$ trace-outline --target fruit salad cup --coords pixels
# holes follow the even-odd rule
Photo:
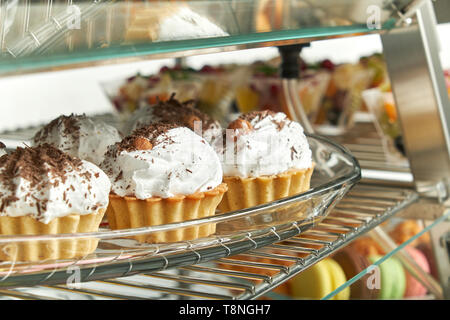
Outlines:
[[[375,120],[374,124],[378,133],[382,140],[382,144],[388,161],[398,163],[406,163],[407,161],[404,155],[404,150],[401,129],[398,120],[396,107],[394,101],[393,95],[388,86],[380,86],[382,87],[365,90],[362,94],[365,103],[369,110],[374,116]]]

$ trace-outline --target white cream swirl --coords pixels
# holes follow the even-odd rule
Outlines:
[[[100,209],[108,207],[109,195],[111,185],[109,179],[103,171],[95,165],[87,161],[81,160],[78,166],[67,165],[63,176],[53,173],[54,164],[45,161],[37,168],[29,165],[29,163],[17,165],[17,174],[11,177],[8,173],[10,164],[6,158],[0,165],[0,215],[13,217],[26,216],[30,215],[41,222],[47,224],[56,218],[74,214],[84,215],[96,212]],[[29,177],[30,172],[37,176],[38,182]],[[5,157],[13,157],[15,152]]]
[[[219,159],[212,147],[201,137],[186,127],[174,127],[160,134],[154,139],[151,149],[147,150],[136,149],[132,150],[121,149],[121,144],[117,143],[109,148],[101,167],[110,178],[112,183],[112,192],[120,196],[134,196],[139,199],[145,199],[153,197],[167,198],[182,195],[186,195],[211,190],[219,185],[222,181],[222,171]],[[124,139],[136,136],[136,130],[135,134]]]
[[[121,136],[116,128],[101,121],[92,119],[84,115],[73,115],[69,116],[61,116],[55,119],[35,134],[33,141],[35,146],[48,143],[56,147],[72,156],[89,161],[97,165],[99,165],[103,160],[107,147],[121,140]]]
[[[302,127],[299,123],[289,120],[284,113],[262,112],[254,112],[246,117],[252,128],[246,132],[232,129],[227,129],[225,144],[220,142],[216,143],[216,148],[221,155],[222,167],[225,176],[238,176],[244,178],[278,174],[293,169],[306,169],[312,167],[312,153]],[[245,114],[238,119],[246,119]]]

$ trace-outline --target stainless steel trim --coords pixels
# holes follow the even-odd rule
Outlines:
[[[430,196],[444,198],[448,196],[448,183],[450,179],[450,134],[449,130],[450,118],[450,105],[444,80],[443,72],[438,53],[438,45],[436,37],[433,8],[430,0],[425,0],[419,7],[417,11],[418,25],[407,28],[396,29],[381,36],[384,51],[403,134],[404,144],[417,190]]]

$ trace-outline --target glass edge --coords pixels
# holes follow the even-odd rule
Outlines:
[[[386,24],[380,29],[372,30],[363,25],[354,25],[350,26],[328,27],[311,28],[309,32],[299,29],[280,30],[268,32],[253,33],[234,35],[226,37],[216,37],[196,39],[191,39],[130,45],[127,47],[112,47],[100,53],[95,51],[80,51],[76,54],[70,55],[65,55],[61,54],[48,57],[30,57],[22,58],[18,63],[14,63],[14,59],[9,59],[4,61],[0,61],[0,76],[12,75],[30,72],[73,65],[80,65],[101,62],[106,60],[127,59],[133,59],[133,58],[163,55],[168,58],[172,56],[176,57],[185,52],[200,50],[219,48],[223,48],[246,45],[250,48],[269,42],[273,42],[311,39],[312,40],[332,39],[337,36],[344,36],[365,35],[384,32],[390,30]],[[195,55],[196,51],[188,55]],[[329,29],[333,31],[326,31]]]
[[[442,222],[450,218],[450,209],[445,214],[435,220],[435,221],[415,235],[396,247],[397,248],[386,254],[378,260],[362,271],[331,292],[329,294],[322,298],[322,300],[328,300],[332,298],[337,294],[360,279],[368,273],[369,269],[373,269],[373,266],[378,266],[401,250],[424,234],[429,231],[437,225]]]

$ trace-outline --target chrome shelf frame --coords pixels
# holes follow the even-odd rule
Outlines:
[[[246,240],[222,248],[229,257],[202,263],[204,257],[208,257],[208,247],[201,252],[193,251],[191,255],[184,257],[186,266],[152,273],[145,273],[145,264],[128,264],[117,274],[108,274],[104,277],[110,279],[81,283],[79,288],[66,285],[40,285],[48,278],[39,278],[27,288],[12,287],[0,290],[0,297],[6,299],[66,299],[72,297],[92,299],[183,299],[195,298],[216,299],[255,299],[352,241],[418,200],[420,196],[410,188],[415,188],[441,200],[448,198],[448,182],[450,178],[449,115],[450,105],[444,97],[444,88],[440,73],[442,69],[438,61],[436,40],[433,29],[434,25],[430,0],[426,0],[418,9],[418,26],[411,26],[382,34],[382,39],[397,105],[406,141],[406,146],[411,168],[395,166],[383,161],[377,145],[369,139],[366,143],[346,144],[356,154],[365,170],[395,172],[403,174],[404,181],[388,185],[381,183],[359,184],[340,202],[326,219],[313,228],[299,234],[302,230],[294,224],[265,236],[269,243],[258,237],[250,237]],[[425,110],[425,116],[431,119],[433,139],[426,137],[427,143],[414,146],[411,141],[422,141],[416,138],[417,132],[427,132],[423,115],[419,121],[413,118],[412,105],[416,111]],[[218,49],[210,48],[185,52],[169,53],[169,56],[184,56],[220,50],[237,50],[253,46],[275,45],[271,43],[229,46]],[[417,83],[413,81],[420,78],[427,99],[414,101],[409,93]],[[86,281],[94,272],[105,273],[111,270],[95,268],[83,275]],[[289,39],[285,43],[300,43],[318,40],[316,39]],[[165,55],[140,56],[139,59],[160,58]],[[168,263],[167,258],[160,261],[163,270]],[[0,39],[3,46],[3,30],[0,30]],[[415,54],[405,57],[404,53],[408,51]],[[431,147],[430,139],[436,144]],[[426,106],[423,101],[432,103]],[[433,162],[440,163],[430,167]]]
[[[199,250],[186,260],[192,259],[189,264],[199,262],[201,263],[153,273],[146,272],[139,264],[130,265],[130,270],[135,270],[138,275],[116,278],[110,273],[107,280],[80,283],[78,289],[65,285],[50,285],[40,286],[38,278],[31,288],[18,288],[4,289],[0,292],[1,298],[32,299],[54,298],[59,294],[62,299],[80,297],[92,299],[137,299],[142,298],[159,299],[163,298],[180,299],[194,298],[211,299],[255,299],[329,255],[336,250],[348,244],[353,240],[377,226],[418,199],[418,195],[412,190],[397,188],[390,188],[359,184],[342,200],[338,203],[330,215],[316,226],[303,232],[294,225],[282,231],[273,232],[272,240],[282,239],[266,246],[267,236],[250,238],[233,245],[224,246],[224,250],[230,250],[230,256],[204,263],[200,260],[208,254],[208,250]],[[90,272],[106,272],[100,268]]]

